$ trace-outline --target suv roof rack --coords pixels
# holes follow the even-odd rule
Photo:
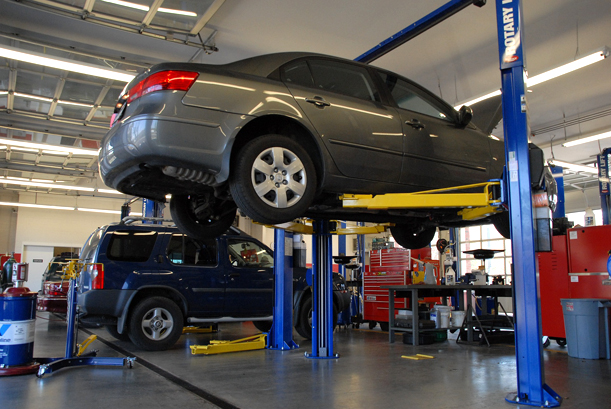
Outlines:
[[[146,221],[153,222],[170,223],[174,224],[173,220],[169,219],[165,219],[160,217],[148,217],[130,216],[126,216],[121,220],[119,224],[125,224],[125,225],[140,221],[141,222]]]

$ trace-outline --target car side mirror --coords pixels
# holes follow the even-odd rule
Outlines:
[[[473,117],[473,112],[471,108],[468,106],[464,105],[459,109],[458,114],[458,124],[463,128],[467,126],[471,121]]]

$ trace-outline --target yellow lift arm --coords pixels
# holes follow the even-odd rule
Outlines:
[[[216,340],[211,340],[209,345],[196,345],[190,346],[192,355],[200,354],[204,354],[208,355],[215,354],[244,351],[262,349],[266,348],[266,333],[257,335],[232,341]]]
[[[485,217],[501,211],[499,207],[501,200],[493,195],[493,187],[501,185],[499,181],[490,181],[482,183],[411,193],[395,193],[379,195],[342,195],[341,199],[345,208],[390,209],[450,208],[462,208],[458,213],[465,220],[473,220]],[[481,188],[484,192],[474,193],[465,193],[461,191]]]

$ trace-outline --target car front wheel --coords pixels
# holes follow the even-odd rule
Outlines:
[[[310,206],[315,196],[317,181],[315,168],[312,160],[305,149],[297,142],[288,137],[281,135],[269,134],[256,138],[245,145],[236,156],[236,162],[230,177],[230,188],[233,199],[245,214],[258,222],[268,224],[274,224],[286,222],[302,216]]]
[[[172,301],[164,297],[150,297],[139,302],[134,309],[130,317],[129,324],[129,338],[136,346],[143,350],[152,351],[166,350],[176,343],[182,333],[184,320],[180,308]]]
[[[299,319],[298,324],[295,328],[298,334],[304,338],[308,339],[312,339],[312,314],[313,310],[312,305],[312,296],[308,296],[304,301],[299,313]],[[334,303],[333,308],[333,330],[337,325],[337,320],[338,312],[337,307]]]
[[[170,210],[173,220],[181,231],[191,237],[199,239],[205,239],[217,237],[221,235],[227,231],[234,221],[237,209],[235,203],[229,200],[222,200],[215,197],[211,191],[203,194],[185,195],[172,195],[170,202]]]

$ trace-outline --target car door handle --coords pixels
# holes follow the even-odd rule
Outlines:
[[[238,273],[230,273],[229,276],[230,279],[234,279],[240,277],[240,274]]]
[[[327,106],[330,106],[330,103],[326,101],[321,97],[317,96],[316,96],[312,98],[305,98],[305,101],[313,104],[320,108],[323,108]]]
[[[413,121],[405,121],[405,124],[412,126],[415,129],[420,130],[426,128],[424,127],[426,126],[416,119],[411,120]]]

